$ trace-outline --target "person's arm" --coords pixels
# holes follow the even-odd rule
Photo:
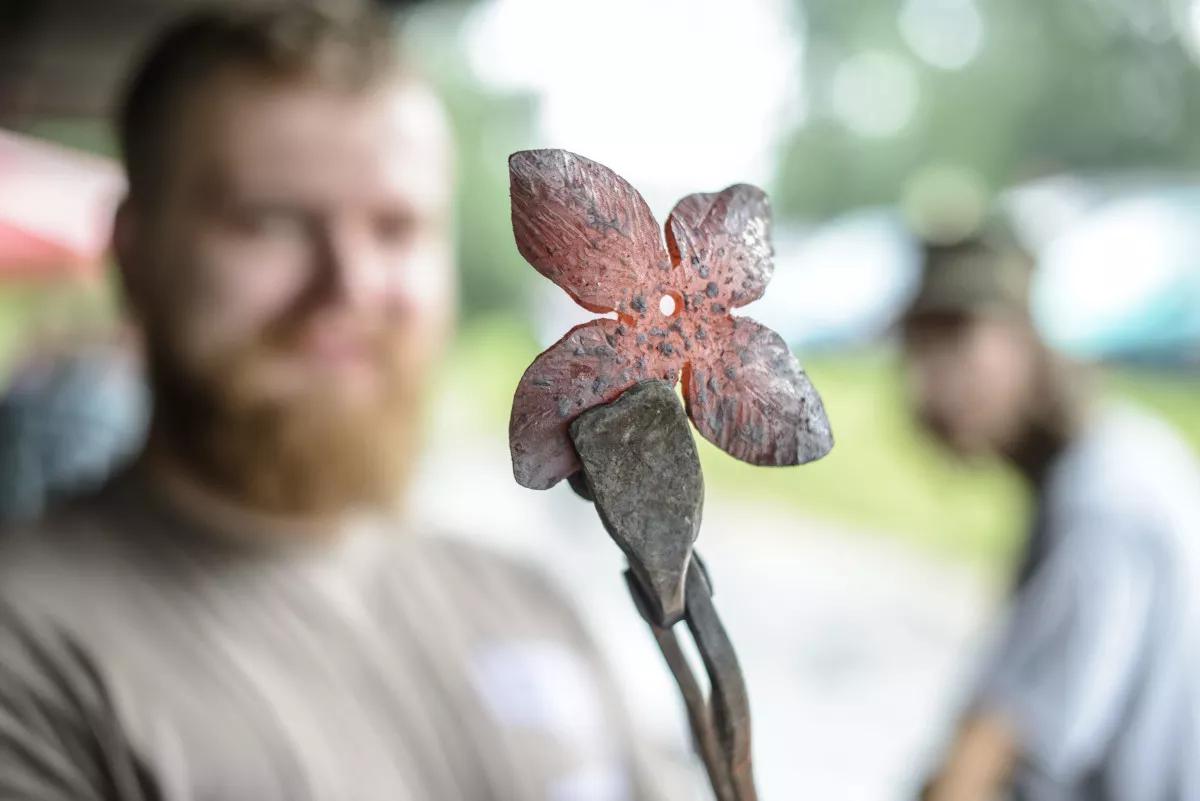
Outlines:
[[[1007,786],[1019,754],[1019,746],[1014,728],[1002,715],[988,712],[976,712],[966,718],[960,728],[944,763],[937,775],[930,780],[922,795],[922,801],[994,801]]]

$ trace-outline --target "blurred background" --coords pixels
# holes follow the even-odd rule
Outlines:
[[[700,441],[709,498],[699,546],[714,572],[720,607],[745,663],[756,719],[756,758],[764,798],[898,799],[910,796],[951,725],[985,626],[997,605],[1028,514],[1018,479],[997,465],[956,463],[921,436],[907,412],[893,326],[918,280],[916,231],[970,229],[997,203],[1038,258],[1033,310],[1045,336],[1067,354],[1096,365],[1104,394],[1153,408],[1200,446],[1200,4],[1195,0],[861,0],[608,0],[486,0],[459,2],[396,3],[413,57],[440,88],[458,126],[461,310],[458,333],[442,377],[417,504],[431,520],[541,560],[571,589],[623,673],[637,718],[659,746],[687,765],[684,725],[671,683],[623,593],[620,558],[588,507],[563,486],[542,494],[523,490],[511,480],[506,435],[511,395],[526,364],[572,325],[591,317],[523,262],[513,243],[507,195],[507,155],[528,147],[564,147],[606,164],[642,191],[659,220],[683,194],[744,182],[760,184],[773,198],[777,273],[764,299],[743,310],[787,337],[824,398],[838,443],[829,458],[798,470],[769,470],[740,464]],[[120,327],[107,253],[110,215],[123,187],[107,117],[120,77],[150,32],[189,4],[184,0],[0,0],[0,378],[11,388],[44,353],[110,341]],[[115,414],[137,415],[138,398],[113,395]]]

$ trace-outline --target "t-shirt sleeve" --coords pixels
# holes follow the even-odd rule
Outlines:
[[[1055,544],[1022,586],[986,669],[977,697],[977,707],[1003,715],[1015,726],[1024,758],[1042,775],[1057,781],[1072,781],[1093,767],[1114,731],[1140,669],[1140,656],[1152,615],[1157,574],[1156,557],[1149,539],[1137,533],[1134,522],[1108,517],[1076,520],[1056,538]]]
[[[7,801],[148,801],[156,797],[118,730],[105,690],[85,656],[65,637],[34,630],[7,608],[0,607],[0,799]]]

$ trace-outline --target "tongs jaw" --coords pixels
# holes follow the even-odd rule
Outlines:
[[[574,420],[569,431],[580,457],[586,493],[595,504],[605,528],[627,556],[655,624],[666,629],[684,616],[686,578],[701,520],[704,491],[700,464],[688,422],[675,391],[665,382],[654,380],[637,384],[612,403],[588,411]]]

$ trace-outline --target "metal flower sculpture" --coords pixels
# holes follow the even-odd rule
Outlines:
[[[686,411],[701,435],[729,454],[757,465],[797,465],[823,457],[832,447],[832,435],[820,397],[779,334],[751,319],[731,315],[729,311],[761,297],[773,272],[769,205],[766,195],[756,187],[738,184],[717,193],[695,193],[680,200],[667,219],[664,242],[646,202],[630,184],[603,165],[564,150],[537,150],[514,153],[509,161],[513,227],[518,249],[527,261],[590,312],[617,314],[576,326],[529,365],[516,390],[510,423],[510,444],[516,481],[529,488],[547,489],[581,468],[567,429],[573,419],[590,408],[613,401],[632,385],[648,379],[682,380]]]

